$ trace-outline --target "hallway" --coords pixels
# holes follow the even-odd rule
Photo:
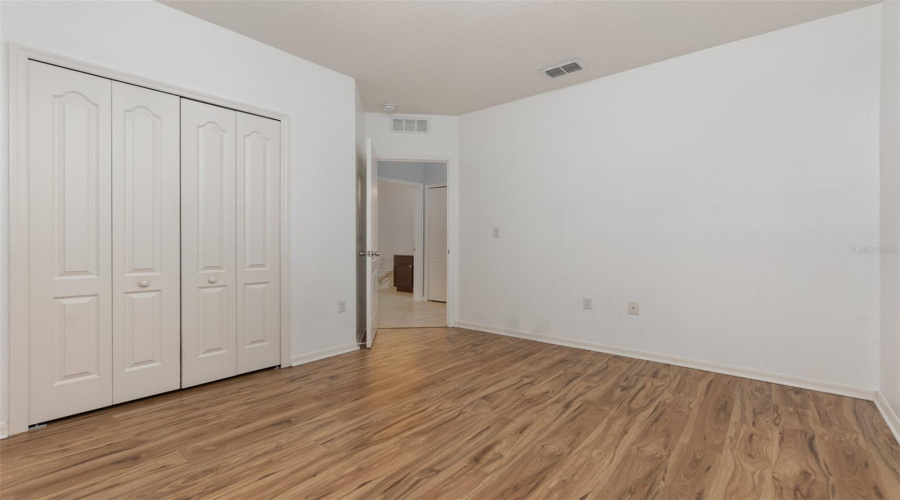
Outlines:
[[[446,318],[446,304],[441,302],[423,301],[414,301],[412,293],[396,291],[394,288],[380,289],[378,295],[379,312],[378,317],[378,328],[408,328],[443,327],[447,325]]]

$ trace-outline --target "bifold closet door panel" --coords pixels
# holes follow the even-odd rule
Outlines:
[[[281,130],[279,121],[237,112],[237,162],[236,175],[237,207],[237,360],[238,374],[280,364],[280,228]]]
[[[182,388],[236,375],[237,371],[236,341],[235,198],[235,111],[181,98],[181,174],[182,296]]]
[[[38,423],[112,404],[111,219],[111,145],[110,141],[111,81],[33,61],[28,63],[29,78],[28,117],[29,290],[29,424]]]
[[[180,173],[180,98],[172,95],[118,82],[112,82],[112,133],[113,167],[112,171],[113,319],[113,403],[119,403],[177,389],[180,385]]]

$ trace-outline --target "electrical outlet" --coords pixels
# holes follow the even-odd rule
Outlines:
[[[493,230],[493,237],[496,238],[500,238],[500,228],[498,227],[494,227]]]
[[[583,309],[587,310],[591,310],[592,308],[592,298],[588,297],[583,297]]]
[[[628,302],[628,314],[631,315],[639,315],[639,302]]]
[[[344,299],[338,301],[338,313],[342,313],[346,312],[347,306],[346,300],[342,300]]]

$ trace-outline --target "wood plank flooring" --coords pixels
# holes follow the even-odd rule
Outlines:
[[[288,369],[268,370],[74,417],[0,442],[0,498],[20,498],[499,498],[611,499],[616,498],[807,499],[900,498],[900,448],[871,402],[662,364],[464,330],[437,328],[380,331],[375,347]]]

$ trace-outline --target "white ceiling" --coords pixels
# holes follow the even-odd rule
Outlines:
[[[869,1],[429,1],[414,2],[326,1],[226,1],[163,1],[170,6],[357,79],[366,111],[381,111],[382,103],[391,102],[397,105],[396,113],[457,115],[594,79],[695,51],[839,13],[873,3]],[[578,57],[586,67],[584,71],[550,81],[539,70]]]

